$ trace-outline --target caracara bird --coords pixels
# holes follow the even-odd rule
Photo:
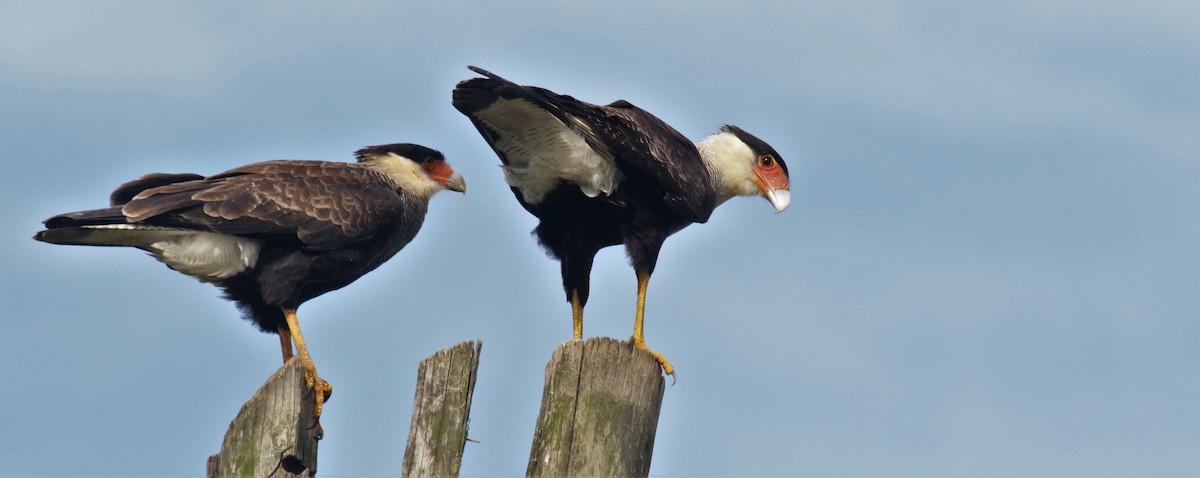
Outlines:
[[[295,310],[305,301],[345,286],[384,263],[414,238],[423,222],[431,196],[444,189],[465,192],[465,182],[438,151],[414,144],[393,144],[363,148],[355,153],[358,163],[280,160],[251,164],[209,177],[192,174],[150,174],[119,186],[110,196],[110,207],[58,215],[44,221],[46,229],[35,234],[34,239],[53,244],[136,247],[175,270],[217,286],[261,331],[279,334],[284,361],[291,359],[293,341],[316,401],[314,415],[320,417],[321,406],[332,388],[319,378],[301,333]]]
[[[540,221],[534,232],[541,245],[560,262],[565,295],[571,305],[575,339],[582,339],[582,315],[589,296],[589,278],[595,254],[602,248],[623,243],[638,280],[633,344],[652,353],[667,374],[674,376],[673,366],[659,353],[646,346],[643,331],[646,289],[665,238],[690,224],[707,222],[716,206],[735,196],[762,196],[779,212],[790,204],[787,165],[770,145],[737,127],[725,126],[696,145],[662,120],[622,99],[603,107],[537,87],[519,85],[482,69],[469,67],[486,78],[473,78],[460,82],[452,93],[453,106],[470,119],[500,158],[506,180],[519,203]]]

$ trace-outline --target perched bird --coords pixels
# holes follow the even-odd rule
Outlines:
[[[651,352],[666,373],[674,376],[674,369],[664,356],[646,346],[643,331],[646,289],[665,238],[690,224],[707,222],[715,207],[735,196],[762,196],[780,213],[790,203],[788,168],[779,154],[765,142],[735,126],[725,126],[696,145],[660,119],[622,99],[603,107],[537,87],[519,85],[477,67],[468,67],[483,76],[461,81],[452,93],[453,106],[470,119],[501,160],[506,181],[520,204],[541,221],[534,231],[540,244],[561,263],[561,273],[567,300],[571,303],[575,339],[582,339],[582,315],[589,296],[590,273],[596,253],[603,247],[624,244],[637,278],[637,300],[632,344]]]
[[[438,151],[414,144],[391,144],[364,148],[355,153],[358,163],[288,160],[267,161],[243,166],[209,177],[192,174],[150,174],[119,186],[111,195],[109,208],[67,213],[51,217],[33,239],[54,244],[133,247],[147,251],[170,268],[216,286],[263,332],[279,334],[284,361],[291,359],[293,340],[316,401],[315,417],[332,388],[318,376],[300,330],[295,310],[305,301],[347,285],[385,262],[412,240],[421,227],[431,196],[443,189],[465,192],[464,178],[452,169]]]

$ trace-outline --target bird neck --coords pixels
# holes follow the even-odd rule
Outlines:
[[[707,166],[714,183],[718,205],[735,196],[752,196],[760,194],[753,178],[754,178],[752,167],[754,163],[755,154],[745,143],[734,135],[727,132],[719,132],[704,139],[696,145],[700,155]]]

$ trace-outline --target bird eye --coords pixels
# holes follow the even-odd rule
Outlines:
[[[774,164],[774,158],[770,155],[764,155],[759,158],[761,166],[768,167]]]

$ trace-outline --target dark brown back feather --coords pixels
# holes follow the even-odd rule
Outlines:
[[[294,236],[309,250],[320,250],[341,247],[370,239],[380,229],[402,220],[403,200],[375,171],[358,164],[312,161],[280,160],[247,165],[211,177],[160,186],[143,190],[124,205],[123,211],[130,221],[193,228],[245,236]]]
[[[151,173],[118,186],[110,195],[110,206],[121,206],[127,203],[144,190],[175,183],[204,179],[201,175],[189,173],[174,174],[164,173]]]

